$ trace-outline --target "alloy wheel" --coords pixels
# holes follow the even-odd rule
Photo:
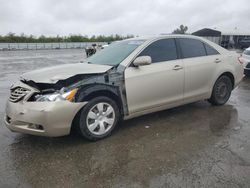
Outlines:
[[[98,135],[102,135],[106,133],[111,129],[114,124],[115,120],[115,114],[114,109],[110,104],[102,102],[100,102],[93,106],[89,111],[87,115],[86,121],[87,127],[92,134]]]

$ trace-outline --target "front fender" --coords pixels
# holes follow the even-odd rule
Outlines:
[[[113,86],[102,84],[88,84],[90,85],[83,86],[79,88],[76,94],[75,98],[75,102],[82,102],[86,100],[86,96],[87,97],[93,93],[104,91],[106,91],[110,92],[118,97],[119,97],[119,88],[115,86]]]

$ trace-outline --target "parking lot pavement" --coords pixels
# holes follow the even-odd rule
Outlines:
[[[89,142],[76,135],[57,138],[44,138],[10,132],[5,126],[3,122],[5,101],[8,97],[10,84],[16,80],[21,73],[38,68],[65,63],[77,62],[84,58],[84,52],[80,50],[57,50],[47,51],[22,51],[0,52],[0,178],[0,187],[154,187],[234,187],[249,187],[250,183],[250,79],[245,77],[238,88],[234,90],[229,102],[225,105],[220,107],[215,107],[204,101],[199,102],[129,120],[121,123],[112,136],[98,142]]]

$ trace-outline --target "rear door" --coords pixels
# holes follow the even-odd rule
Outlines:
[[[138,67],[129,66],[125,71],[125,81],[126,91],[129,113],[131,114],[140,111],[146,110],[152,108],[163,106],[177,102],[183,101],[184,76],[184,72],[182,62],[178,57],[175,38],[170,38],[168,39],[163,39],[156,41],[152,43],[141,52],[139,56],[150,56],[152,59],[152,64]]]
[[[178,43],[180,47],[184,66],[185,74],[184,95],[184,99],[187,103],[187,101],[193,101],[201,99],[208,96],[210,92],[211,88],[211,83],[216,73],[216,69],[217,65],[221,62],[220,55],[216,50],[207,44],[197,39],[185,38],[178,39]]]

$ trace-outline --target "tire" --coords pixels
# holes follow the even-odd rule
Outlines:
[[[225,104],[229,99],[231,95],[232,87],[233,87],[232,84],[231,80],[228,76],[222,75],[224,76],[219,77],[215,83],[213,89],[211,97],[208,101],[212,104],[217,106]]]
[[[78,133],[87,139],[91,141],[96,141],[104,138],[110,136],[112,132],[117,124],[120,117],[120,112],[116,102],[109,98],[104,96],[100,96],[92,99],[85,105],[78,115],[78,122],[76,122],[77,129]]]
[[[244,73],[246,77],[250,77],[250,70],[245,69],[244,72]]]

